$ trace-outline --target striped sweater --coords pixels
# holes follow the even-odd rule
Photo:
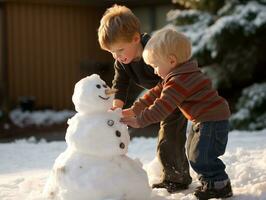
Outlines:
[[[132,108],[137,117],[140,127],[144,127],[153,123],[159,122],[165,119],[169,115],[178,107],[187,119],[195,122],[214,121],[224,120],[230,118],[230,110],[227,101],[219,95],[217,91],[212,88],[211,80],[200,71],[196,61],[191,60],[173,69],[164,79],[164,80],[148,91],[146,94],[133,104]]]

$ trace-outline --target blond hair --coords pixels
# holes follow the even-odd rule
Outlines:
[[[102,49],[109,50],[111,45],[117,42],[131,42],[133,38],[134,34],[139,33],[140,35],[140,23],[138,18],[134,15],[130,9],[125,6],[121,6],[115,4],[115,5],[106,10],[100,22],[100,25],[98,29],[98,40],[100,45]]]
[[[164,28],[154,33],[151,38],[146,45],[143,52],[143,57],[144,61],[148,64],[150,64],[152,60],[164,59],[164,60],[169,56],[175,56],[177,60],[177,64],[179,64],[183,63],[187,61],[191,58],[191,43],[189,39],[183,34],[173,29],[169,28]]]

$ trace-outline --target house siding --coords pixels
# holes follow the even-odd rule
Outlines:
[[[18,3],[12,2],[5,5],[6,12],[7,28],[6,26],[7,43],[8,87],[10,99],[13,105],[17,104],[20,96],[32,96],[36,97],[36,107],[58,109],[73,108],[71,98],[73,91],[74,84],[81,78],[80,67],[81,62],[90,58],[97,60],[105,61],[111,59],[99,48],[97,40],[97,29],[99,25],[99,21],[103,13],[103,9],[86,6],[79,6],[43,4]]]

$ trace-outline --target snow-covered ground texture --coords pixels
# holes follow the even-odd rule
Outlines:
[[[67,119],[73,116],[76,112],[70,110],[66,110],[58,111],[51,110],[31,111],[33,112],[28,111],[24,111],[24,112],[20,109],[15,109],[10,112],[9,116],[12,122],[19,127],[26,127],[31,125],[44,126],[49,126],[49,125],[62,123],[67,121]]]
[[[30,199],[40,200],[42,191],[54,162],[58,155],[65,150],[67,146],[65,142],[51,142],[41,141],[37,142],[32,138],[28,140],[19,140],[13,143],[0,144],[0,158],[1,162],[0,167],[0,200],[22,200]],[[231,178],[234,195],[233,200],[266,200],[266,130],[263,131],[253,132],[234,131],[229,133],[229,141],[227,151],[222,158],[227,166],[227,171]],[[156,138],[134,138],[129,145],[129,151],[128,155],[132,158],[138,158],[144,165],[144,169],[147,171],[150,183],[158,181],[160,168],[156,158],[154,160],[156,149]],[[170,195],[166,190],[162,189],[153,190],[153,196],[160,196],[152,199],[170,199],[191,200],[195,199],[192,194],[193,190],[198,184],[195,173],[191,171],[193,178],[193,182],[189,189],[175,194]],[[104,178],[108,179],[108,177],[102,177],[99,173],[99,178]],[[117,180],[113,180],[114,184]],[[106,188],[102,188],[103,192]]]

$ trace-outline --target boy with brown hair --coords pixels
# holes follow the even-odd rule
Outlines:
[[[114,66],[115,70],[115,74],[113,82],[113,88],[117,89],[113,103],[113,108],[123,108],[127,96],[130,81],[143,88],[150,89],[162,81],[160,77],[154,74],[152,67],[144,63],[142,56],[143,49],[150,37],[148,34],[141,34],[140,29],[140,23],[137,17],[133,14],[131,10],[124,6],[114,5],[105,12],[101,20],[99,29],[98,30],[98,38],[101,48],[111,53],[115,60]],[[185,153],[186,131],[187,121],[180,111],[177,109],[172,111],[172,113],[160,123],[160,130],[158,134],[158,139],[157,152],[159,160],[163,167],[161,182],[153,185],[152,188],[166,188],[168,192],[173,193],[180,190],[188,188],[188,187],[192,180],[189,173],[189,164]],[[132,112],[128,112],[127,116],[131,116]]]
[[[195,189],[194,195],[201,200],[213,198],[226,198],[232,196],[232,191],[229,177],[225,171],[225,165],[218,157],[224,154],[228,138],[230,110],[227,101],[219,95],[215,89],[213,89],[210,79],[201,72],[197,65],[197,61],[191,60],[191,44],[188,38],[172,29],[162,29],[154,34],[145,46],[143,53],[144,61],[154,68],[154,73],[159,75],[163,81],[150,90],[131,107],[123,112],[124,116],[121,121],[130,126],[137,128],[146,126],[163,120],[178,107],[187,119],[191,120],[193,124],[189,135],[187,148],[188,156],[191,166],[198,175],[202,185]]]

